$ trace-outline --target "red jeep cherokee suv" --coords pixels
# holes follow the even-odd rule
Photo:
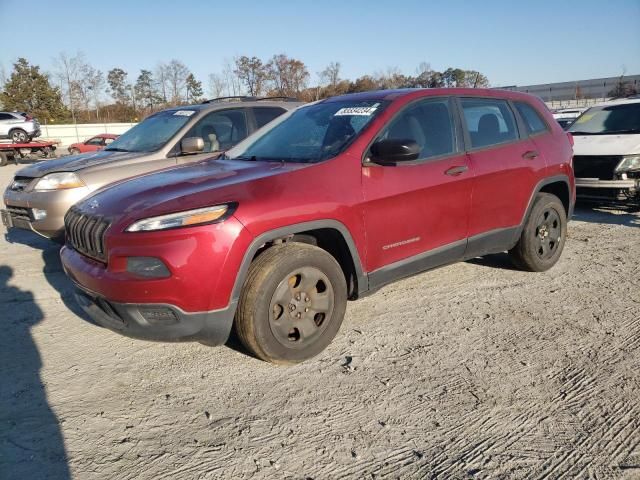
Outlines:
[[[233,325],[242,343],[259,358],[278,363],[296,363],[318,354],[332,341],[342,323],[347,300],[364,296],[397,279],[443,265],[491,253],[508,251],[517,266],[530,271],[546,271],[559,260],[566,238],[567,220],[573,209],[575,196],[571,142],[538,97],[512,92],[476,89],[434,89],[367,92],[336,97],[298,108],[256,133],[217,159],[122,181],[78,203],[65,217],[67,241],[60,254],[67,273],[78,286],[77,301],[97,323],[128,336],[155,340],[193,340],[220,345],[228,339]]]

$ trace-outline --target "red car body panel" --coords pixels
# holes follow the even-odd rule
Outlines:
[[[513,92],[471,89],[434,89],[426,90],[361,93],[360,97],[392,101],[342,153],[331,159],[315,164],[253,162],[225,160],[205,162],[131,179],[102,190],[92,198],[99,204],[98,214],[114,219],[105,236],[108,259],[106,265],[86,257],[67,245],[61,252],[64,268],[71,278],[85,290],[115,302],[126,304],[167,304],[176,306],[185,312],[228,311],[232,319],[236,300],[235,296],[254,252],[249,249],[261,235],[307,222],[329,221],[342,225],[353,243],[364,277],[389,266],[440,248],[458,244],[461,260],[469,238],[500,229],[519,228],[538,187],[549,178],[560,176],[568,184],[571,207],[576,196],[571,164],[572,150],[568,138],[546,108],[538,105],[533,97]],[[477,96],[526,101],[536,106],[550,128],[547,133],[479,150],[462,151],[447,157],[414,165],[391,167],[363,165],[363,154],[376,136],[395,114],[412,101],[431,96]],[[238,203],[232,217],[218,224],[154,232],[125,232],[128,226],[138,219],[230,202]],[[151,256],[162,259],[172,274],[169,278],[149,280],[126,272],[126,257]],[[468,167],[464,174],[451,176],[444,173],[453,167]],[[532,151],[537,152],[535,159],[522,156]],[[360,285],[361,291],[366,292],[368,285]]]

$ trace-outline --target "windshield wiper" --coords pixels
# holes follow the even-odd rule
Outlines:
[[[121,148],[117,148],[117,147],[115,148],[105,148],[104,151],[108,151],[125,152],[129,152],[129,150]]]
[[[622,129],[620,130],[615,130],[603,132],[603,134],[633,134],[640,133],[640,129]]]

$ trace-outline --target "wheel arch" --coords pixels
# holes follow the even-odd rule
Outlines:
[[[572,199],[569,177],[565,175],[556,175],[542,180],[537,184],[532,193],[528,203],[527,208],[522,218],[520,226],[522,229],[526,221],[533,206],[534,201],[538,193],[550,193],[558,197],[564,205],[568,219],[572,217],[574,207]]]
[[[234,304],[239,298],[246,279],[249,267],[253,260],[272,245],[290,241],[314,244],[323,249],[333,256],[342,268],[349,290],[348,294],[350,299],[354,299],[368,290],[368,279],[364,273],[358,250],[351,234],[347,227],[337,220],[328,219],[301,223],[286,226],[262,233],[252,241],[245,253],[233,287],[231,300]]]

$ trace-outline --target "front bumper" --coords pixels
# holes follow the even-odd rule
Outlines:
[[[4,202],[14,221],[12,227],[31,230],[47,238],[62,238],[64,234],[64,215],[71,206],[91,193],[87,187],[79,188],[48,192],[18,191],[8,188],[4,194]],[[34,220],[31,211],[35,208],[47,211],[46,219]]]
[[[198,341],[211,345],[223,345],[227,340],[231,330],[235,308],[235,304],[225,309],[206,312],[188,313],[173,305],[163,304],[130,304],[113,302],[77,286],[75,297],[77,302],[83,310],[96,324],[133,338],[157,341]]]
[[[576,184],[577,196],[581,198],[591,198],[618,199],[622,200],[627,199],[636,195],[640,195],[640,179],[633,179],[603,180],[595,178],[575,178]]]

